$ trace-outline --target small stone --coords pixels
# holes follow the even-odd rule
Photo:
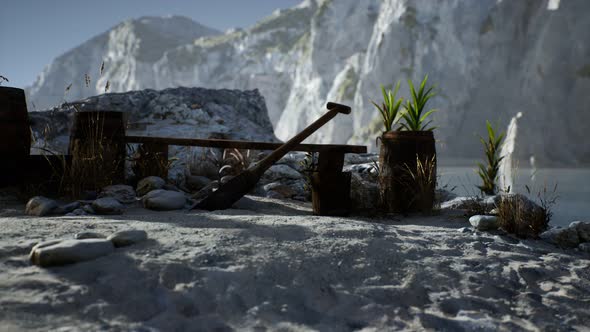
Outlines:
[[[66,204],[58,207],[54,209],[52,213],[55,214],[62,215],[67,214],[75,210],[80,208],[81,204],[78,202],[71,202],[73,203]]]
[[[58,206],[57,202],[51,199],[44,197],[40,196],[36,196],[31,198],[26,205],[25,212],[27,215],[38,216],[45,216],[51,214]]]
[[[82,240],[64,240],[48,245],[39,245],[34,247],[31,252],[30,257],[32,263],[41,267],[56,266],[75,263],[94,259],[112,253],[115,248],[111,241],[104,239],[86,239]]]
[[[120,185],[113,185],[103,188],[98,197],[99,198],[111,197],[117,200],[123,204],[130,204],[136,201],[136,195],[135,191],[132,186],[119,184]]]
[[[548,242],[556,245],[561,247],[572,248],[578,247],[580,241],[577,230],[575,228],[571,228],[554,228],[540,234],[540,238]]]
[[[583,252],[590,253],[590,242],[584,242],[586,243],[581,243],[578,247],[579,250]]]
[[[92,206],[92,205],[89,204],[87,205],[82,206],[82,209],[85,213],[90,214],[96,214],[96,212]]]
[[[494,230],[498,228],[499,227],[498,223],[498,219],[496,216],[480,215],[475,215],[469,218],[469,220],[470,224],[476,229],[480,231]]]
[[[131,245],[147,240],[147,233],[142,230],[127,230],[125,231],[120,231],[110,235],[107,239],[113,242],[114,246],[118,248],[118,247],[122,247]]]
[[[137,185],[136,192],[137,196],[143,196],[150,192],[155,190],[160,189],[166,184],[164,180],[162,178],[154,176],[149,176],[139,181]]]
[[[101,215],[115,215],[122,214],[124,210],[124,206],[116,199],[109,197],[101,198],[96,200],[92,203],[92,207],[96,214]]]
[[[577,221],[573,221],[575,222],[570,223],[569,228],[570,228],[576,229],[577,232],[579,237],[580,242],[590,242],[590,222]]]
[[[71,212],[65,215],[72,216],[80,216],[87,215],[87,212],[80,208],[78,209],[76,209]]]
[[[82,232],[75,234],[74,238],[79,240],[86,239],[102,239],[106,238],[106,236],[100,233],[94,232]]]
[[[460,229],[459,227],[458,232],[463,233],[468,233],[472,232],[472,229],[468,227],[463,227],[461,228]]]
[[[143,204],[145,208],[153,210],[163,211],[172,210],[176,210],[184,208],[187,200],[185,195],[181,192],[171,191],[161,189],[157,189],[150,192],[143,197]]]

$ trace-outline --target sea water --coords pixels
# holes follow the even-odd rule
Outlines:
[[[514,183],[511,192],[524,194],[539,203],[538,197],[539,191],[543,196],[543,191],[546,187],[548,199],[555,194],[557,198],[556,204],[551,209],[553,215],[550,225],[555,226],[567,226],[570,222],[578,220],[585,221],[590,221],[590,169],[574,169],[562,168],[540,169],[536,170],[526,168],[513,170]],[[438,186],[450,191],[460,196],[474,196],[480,194],[477,185],[481,185],[481,180],[475,172],[475,168],[465,167],[439,167],[438,172],[439,176]],[[555,193],[552,192],[557,184]],[[527,192],[527,185],[531,192]]]

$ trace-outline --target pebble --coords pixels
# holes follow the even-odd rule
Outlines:
[[[77,240],[73,239],[54,242],[47,242],[34,247],[30,254],[31,263],[42,267],[57,266],[75,263],[90,260],[107,255],[113,252],[115,248],[111,241],[104,239],[89,239]]]
[[[124,231],[120,231],[110,235],[107,239],[111,241],[117,248],[131,245],[147,240],[147,233],[142,230],[126,230]]]

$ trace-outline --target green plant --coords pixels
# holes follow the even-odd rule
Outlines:
[[[421,83],[417,93],[412,81],[408,79],[408,82],[411,94],[411,100],[407,100],[405,106],[404,104],[405,111],[402,116],[405,121],[406,122],[401,124],[402,128],[409,131],[430,131],[435,129],[437,127],[427,127],[432,121],[425,122],[428,116],[437,111],[435,108],[424,113],[425,105],[430,99],[436,95],[434,91],[435,86],[426,87],[428,76],[427,74]]]
[[[488,133],[487,140],[480,136],[480,140],[484,147],[486,165],[478,162],[478,168],[477,173],[482,181],[482,185],[477,187],[483,192],[488,195],[496,194],[497,190],[497,185],[496,183],[500,166],[500,163],[504,157],[499,155],[505,134],[503,133],[497,134],[489,121],[486,121],[487,133]]]
[[[381,84],[381,89],[383,97],[383,101],[381,106],[376,103],[372,100],[371,102],[379,111],[382,117],[383,123],[385,127],[385,131],[391,131],[393,125],[397,124],[402,117],[404,112],[400,112],[400,108],[404,98],[397,99],[397,94],[399,90],[400,84],[398,81],[393,91],[390,90],[386,91],[385,87]]]

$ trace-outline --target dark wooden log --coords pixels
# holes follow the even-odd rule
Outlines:
[[[311,177],[312,191],[312,201],[313,211],[315,215],[328,216],[349,216],[351,203],[350,196],[351,172],[340,172],[334,173],[329,173],[313,172]]]
[[[234,148],[242,150],[277,150],[283,143],[262,142],[254,141],[227,140],[223,139],[194,139],[182,138],[160,137],[126,136],[125,141],[129,143],[143,144],[148,143],[158,143],[170,145],[185,146],[192,146],[207,147],[229,149]],[[332,151],[341,151],[345,153],[367,153],[367,147],[358,145],[317,144],[296,144],[291,151],[317,152]]]
[[[23,177],[23,170],[27,159],[30,153],[31,140],[31,136],[25,97],[24,90],[10,87],[0,87],[0,156],[1,160],[0,165],[0,187],[22,183]]]

